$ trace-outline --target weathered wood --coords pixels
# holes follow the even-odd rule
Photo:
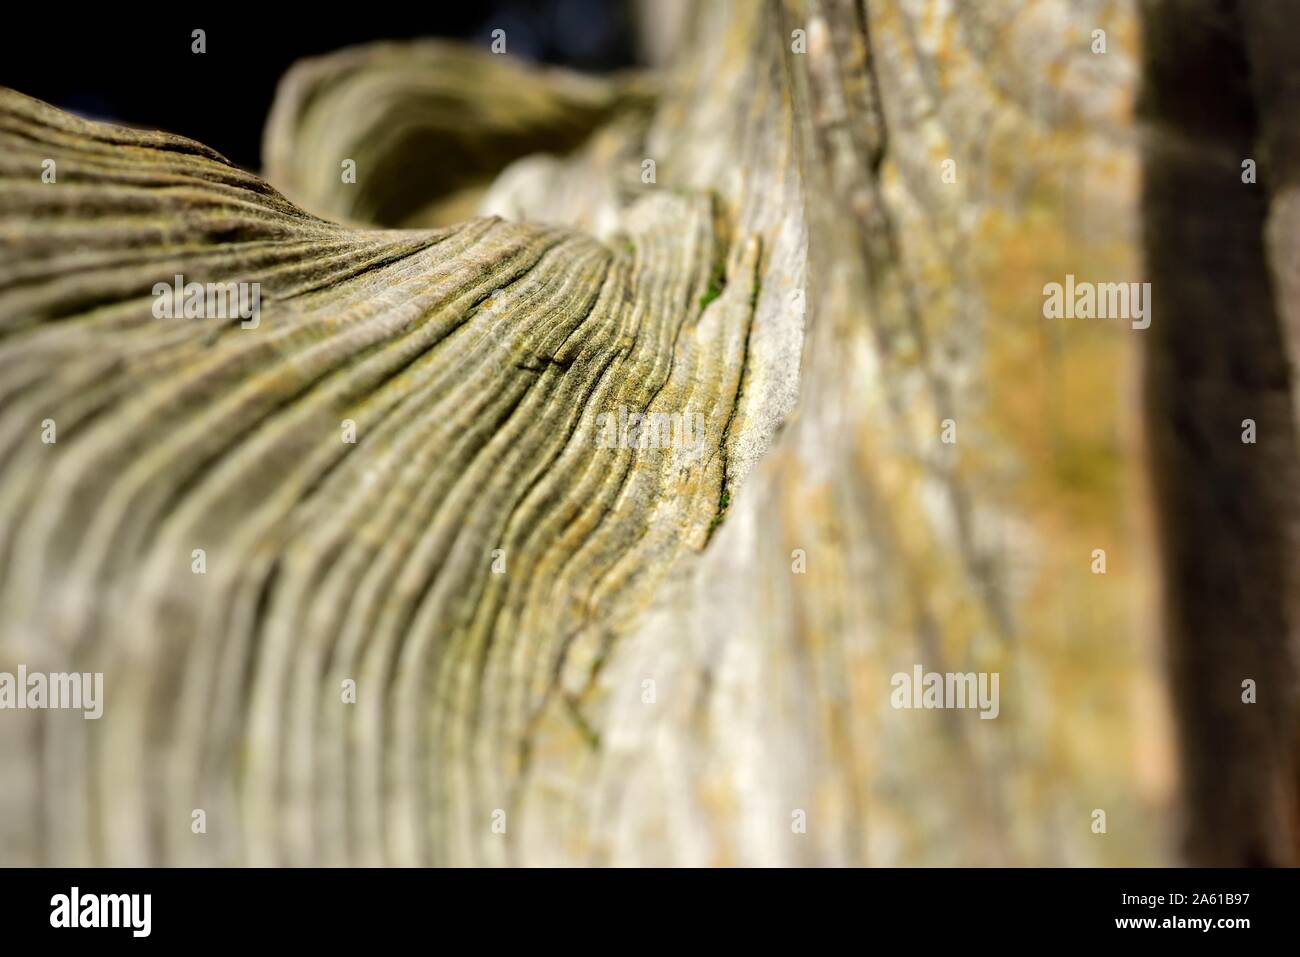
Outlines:
[[[380,45],[316,59],[286,77],[266,137],[270,185],[186,139],[86,123],[10,91],[0,96],[0,663],[104,671],[107,705],[99,722],[56,711],[0,715],[0,860],[17,863],[790,864],[1146,864],[1167,860],[1173,789],[1150,594],[1155,578],[1140,474],[1134,360],[1143,331],[1043,316],[1043,285],[1066,278],[1136,281],[1135,18],[1125,3],[981,2],[734,2],[698,4],[673,67],[656,77],[578,78],[440,44]],[[891,708],[891,676],[928,670],[1000,674],[999,716]],[[174,279],[261,284],[260,321],[155,318],[153,287]],[[699,448],[606,448],[602,426],[624,410],[703,420]],[[40,181],[44,158],[57,159],[58,183]],[[1108,551],[1108,574],[1091,573],[1095,548]],[[1146,335],[1175,313],[1173,291]],[[206,834],[191,832],[193,809],[207,811]],[[339,179],[343,160],[357,161],[357,183]]]
[[[333,220],[386,226],[442,224],[470,217],[481,193],[510,161],[539,152],[566,152],[582,143],[598,124],[651,103],[650,81],[635,76],[605,80],[556,69],[542,69],[452,43],[419,41],[357,47],[298,63],[281,82],[265,134],[266,177],[307,210]],[[350,159],[358,172],[353,182],[344,182],[340,165]]]

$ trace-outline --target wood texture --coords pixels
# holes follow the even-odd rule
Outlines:
[[[438,44],[383,45],[318,58],[286,77],[266,137],[269,184],[186,139],[88,123],[6,90],[0,105],[0,664],[105,672],[106,714],[8,713],[0,723],[0,855],[3,863],[368,864],[1147,864],[1168,860],[1174,780],[1158,661],[1134,363],[1139,331],[1042,318],[1042,286],[1071,273],[1101,281],[1137,281],[1137,157],[1129,105],[1137,74],[1136,17],[1122,2],[734,2],[697,5],[673,65],[654,77],[576,78]],[[913,668],[1001,674],[1001,714],[891,709],[890,675]],[[155,319],[151,289],[173,278],[261,283],[261,323]],[[600,448],[598,416],[628,411],[703,416],[700,448]],[[58,160],[58,184],[41,183],[42,159]],[[1089,571],[1095,548],[1109,553],[1107,575]],[[1098,25],[1109,33],[1105,55],[1089,49]],[[207,833],[191,832],[193,809],[207,811]],[[347,158],[357,160],[357,184],[338,178]],[[43,420],[57,422],[58,442],[41,443]]]

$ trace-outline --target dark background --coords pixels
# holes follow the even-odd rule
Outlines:
[[[278,80],[295,60],[370,41],[430,36],[462,39],[488,48],[492,29],[505,29],[509,54],[598,73],[635,64],[631,20],[624,0],[437,0],[397,5],[388,0],[359,4],[333,1],[274,9],[270,4],[239,16],[172,8],[163,13],[118,6],[111,13],[89,14],[40,6],[19,17],[13,9],[0,39],[0,84],[90,118],[170,131],[198,140],[248,169],[260,169],[260,137]],[[207,53],[191,53],[193,29],[206,30]]]

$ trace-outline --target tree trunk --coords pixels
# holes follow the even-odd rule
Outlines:
[[[1145,251],[1149,276],[1171,321],[1152,325],[1147,367],[1147,400],[1165,576],[1167,630],[1186,781],[1186,858],[1203,866],[1295,865],[1300,847],[1300,712],[1297,707],[1300,576],[1300,473],[1296,458],[1296,414],[1290,387],[1300,342],[1296,186],[1296,139],[1300,126],[1300,43],[1288,40],[1294,3],[1174,3],[1150,3],[1145,12],[1143,114],[1147,124],[1143,209]],[[1257,163],[1258,181],[1246,182],[1245,161]],[[1243,441],[1247,428],[1254,428],[1256,441]],[[1247,681],[1258,698],[1247,702]]]

